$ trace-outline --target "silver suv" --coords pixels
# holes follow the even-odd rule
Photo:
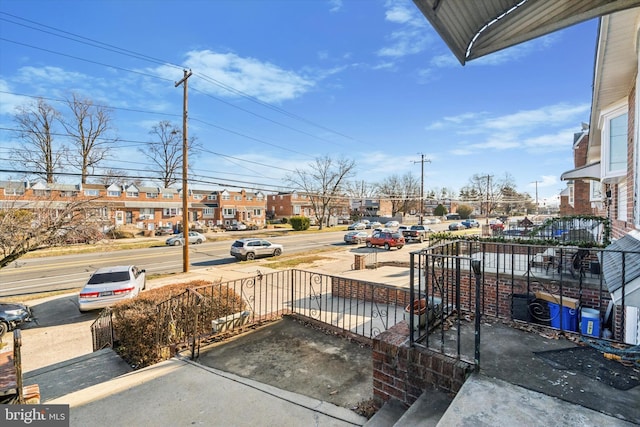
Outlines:
[[[240,260],[251,260],[260,257],[278,256],[282,254],[283,246],[279,244],[275,244],[263,239],[253,238],[247,238],[245,239],[237,239],[232,245],[230,249],[230,254]]]

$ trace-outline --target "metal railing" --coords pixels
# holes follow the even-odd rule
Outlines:
[[[343,333],[369,340],[404,319],[404,311],[409,299],[409,290],[381,284],[299,270],[285,270],[236,280],[191,288],[157,305],[155,325],[156,334],[155,343],[159,355],[170,356],[176,351],[189,348],[193,359],[198,356],[202,344],[220,339],[226,334],[243,330],[251,326],[277,319],[286,314],[293,314],[322,323]],[[114,344],[118,339],[113,332],[111,310],[105,309],[92,325],[94,351]]]
[[[412,320],[415,314],[413,309],[426,305],[434,310],[426,319],[424,328],[411,328],[410,342],[414,345],[434,348],[433,339],[439,336],[439,345],[444,351],[445,333],[449,329],[459,332],[452,338],[455,345],[446,350],[461,358],[460,322],[475,316],[477,322],[481,316],[529,323],[579,335],[589,339],[604,339],[625,343],[626,315],[625,297],[629,281],[635,279],[631,266],[640,264],[640,253],[596,248],[556,247],[461,240],[435,246],[411,253],[410,295]],[[605,282],[603,262],[622,266],[617,290],[613,293]],[[479,323],[474,336],[480,337]],[[480,352],[478,342],[474,352]],[[417,302],[423,299],[427,304]],[[479,360],[479,353],[474,358]]]

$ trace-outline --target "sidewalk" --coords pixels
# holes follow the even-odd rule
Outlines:
[[[272,426],[285,427],[316,426],[323,427],[360,426],[366,422],[366,418],[359,416],[350,410],[210,368],[178,358],[174,358],[152,366],[47,402],[51,404],[70,404],[70,425],[102,427],[123,426],[179,426],[200,425],[237,426]]]

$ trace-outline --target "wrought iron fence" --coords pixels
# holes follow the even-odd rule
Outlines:
[[[370,339],[404,319],[404,310],[409,300],[409,291],[391,286],[299,270],[286,270],[265,274],[259,273],[253,277],[191,288],[157,305],[156,310],[155,340],[158,355],[165,359],[177,350],[189,348],[194,359],[198,356],[201,344],[218,339],[224,334],[236,332],[257,324],[279,318],[285,314],[294,314],[323,323],[344,333]],[[111,310],[105,309],[91,326],[95,350],[112,345],[118,340],[113,333]]]
[[[426,306],[435,310],[422,321],[426,328],[411,328],[411,344],[430,346],[437,330],[443,344],[445,330],[453,324],[457,327],[464,316],[485,316],[530,323],[580,335],[586,338],[635,343],[626,330],[640,330],[636,308],[625,306],[625,297],[634,292],[640,271],[640,252],[609,249],[527,245],[459,240],[411,253],[411,271],[410,282],[412,307],[417,309]],[[607,286],[604,271],[616,269],[617,275],[609,274]],[[459,332],[455,350],[460,357]],[[627,322],[638,322],[633,324],[628,328]]]
[[[93,351],[97,351],[104,348],[109,347],[113,348],[114,338],[112,319],[112,313],[111,309],[107,308],[102,310],[96,319],[92,324],[90,328],[92,333],[92,337]]]

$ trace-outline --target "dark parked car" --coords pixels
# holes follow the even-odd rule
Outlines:
[[[454,222],[454,223],[449,224],[448,228],[450,231],[463,230],[467,228],[463,225],[464,224],[458,222]]]
[[[0,338],[7,332],[12,330],[27,322],[32,321],[32,313],[29,307],[23,304],[15,303],[0,303]]]
[[[467,228],[478,228],[480,227],[480,223],[477,220],[473,219],[466,219],[462,221],[461,224]]]

